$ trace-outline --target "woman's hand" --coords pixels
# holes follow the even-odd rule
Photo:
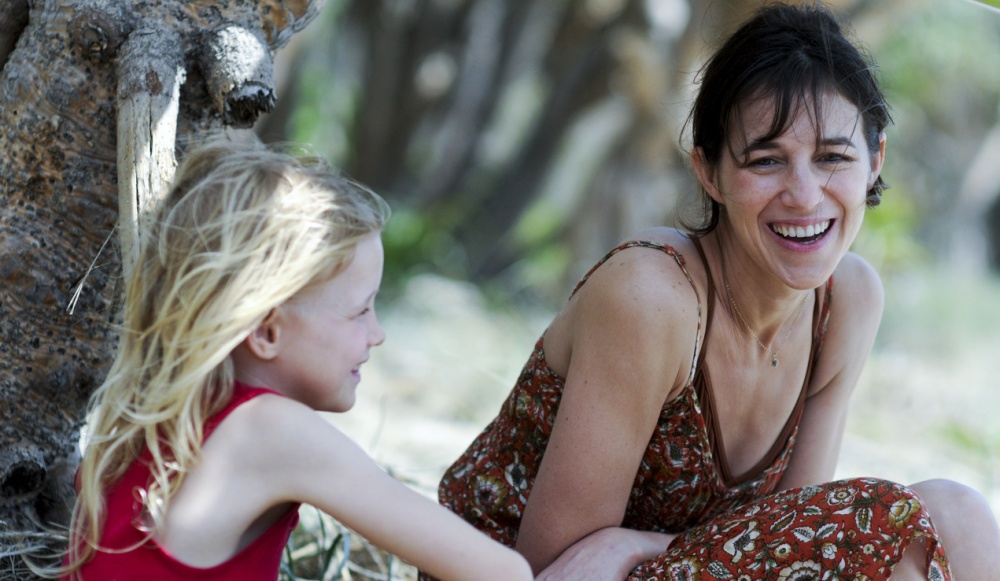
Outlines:
[[[664,552],[669,544],[677,535],[672,535],[627,529],[619,527],[608,527],[594,532],[571,546],[536,577],[536,581],[615,581],[625,579],[631,570],[644,561],[651,559]]]

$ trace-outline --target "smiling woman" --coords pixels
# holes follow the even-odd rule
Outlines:
[[[729,260],[733,270],[746,269],[741,278],[761,286],[757,293],[781,292],[788,288],[801,291],[816,288],[830,277],[851,246],[862,225],[868,194],[878,179],[884,158],[885,133],[878,131],[874,150],[869,150],[858,107],[837,93],[829,91],[793,105],[793,113],[782,133],[773,137],[776,111],[781,106],[772,98],[761,96],[740,107],[745,125],[731,136],[719,160],[711,162],[704,147],[697,146],[692,157],[694,170],[712,203],[718,206],[724,226],[705,233],[705,240],[714,239],[722,247],[719,260]],[[737,276],[723,269],[724,282]],[[730,295],[732,304],[740,302]]]
[[[441,502],[482,530],[524,554],[541,580],[779,579],[996,579],[1000,532],[983,497],[964,486],[943,480],[907,485],[862,477],[832,482],[849,401],[872,346],[884,305],[880,278],[863,258],[849,251],[869,207],[878,206],[889,113],[871,64],[822,5],[766,4],[722,45],[705,67],[691,117],[693,139],[692,166],[703,189],[706,213],[683,231],[664,227],[643,232],[610,251],[583,279],[542,336],[497,417],[446,472],[438,490]]]

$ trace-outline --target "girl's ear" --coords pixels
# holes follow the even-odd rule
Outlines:
[[[714,165],[708,161],[705,156],[703,148],[699,147],[695,147],[691,154],[691,162],[696,176],[706,193],[719,204],[724,204],[716,179],[716,169]]]
[[[282,335],[282,316],[281,307],[276,307],[269,312],[262,321],[247,337],[244,341],[245,346],[253,356],[264,361],[272,360],[280,354]]]

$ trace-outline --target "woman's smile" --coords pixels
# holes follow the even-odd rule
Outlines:
[[[788,223],[776,222],[768,225],[772,233],[779,237],[781,241],[806,246],[813,245],[824,238],[830,231],[831,226],[836,220],[825,219],[804,224],[798,223]]]

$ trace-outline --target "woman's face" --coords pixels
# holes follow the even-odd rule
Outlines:
[[[884,156],[884,135],[880,137],[879,151],[872,153],[867,145],[858,108],[840,95],[828,94],[823,97],[820,120],[813,120],[813,102],[805,101],[800,105],[786,131],[774,139],[765,141],[774,113],[773,100],[766,98],[753,100],[742,107],[743,131],[735,131],[716,166],[709,165],[697,148],[693,156],[696,173],[709,195],[722,206],[719,225],[721,239],[732,245],[727,250],[745,268],[772,274],[788,286],[802,290],[816,287],[829,277],[854,240],[862,224],[867,192],[878,176]]]

